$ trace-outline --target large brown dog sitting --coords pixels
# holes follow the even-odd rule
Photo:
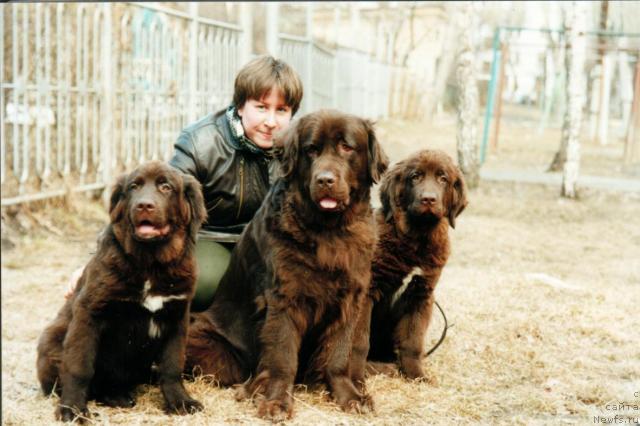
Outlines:
[[[388,362],[399,361],[401,371],[409,378],[415,379],[424,377],[421,361],[424,351],[424,343],[434,304],[434,290],[450,252],[448,226],[455,227],[455,219],[467,205],[466,189],[462,174],[446,153],[434,150],[423,150],[396,164],[384,177],[380,189],[382,208],[376,212],[379,239],[372,266],[371,298],[367,303],[373,303],[373,311],[364,307],[356,333],[370,335],[369,360]],[[365,361],[360,352],[354,352],[352,368],[355,381],[362,381],[364,376]]]
[[[333,397],[343,409],[360,411],[371,408],[371,399],[353,384],[348,370],[354,326],[370,283],[370,266],[375,246],[374,220],[370,206],[370,188],[386,169],[387,161],[368,121],[333,111],[321,111],[301,117],[276,143],[284,175],[275,182],[262,205],[242,235],[232,254],[230,265],[220,284],[213,303],[205,313],[193,315],[187,347],[187,362],[189,370],[212,375],[222,385],[240,383],[251,378],[239,392],[239,396],[258,396],[258,415],[276,420],[292,416],[294,380],[326,383]],[[368,346],[367,340],[358,342],[360,349],[362,345]]]
[[[180,379],[184,364],[184,350],[187,331],[189,306],[193,293],[195,280],[194,247],[196,234],[206,214],[199,183],[193,178],[182,174],[163,162],[147,162],[117,181],[110,200],[110,223],[99,239],[97,251],[86,266],[73,294],[41,336],[38,347],[38,376],[44,394],[62,391],[56,418],[69,422],[78,416],[88,417],[87,400],[94,399],[111,406],[128,407],[135,404],[130,392],[136,384],[150,381],[152,363],[157,362],[160,386],[169,412],[187,413],[202,409],[202,405],[187,394]]]

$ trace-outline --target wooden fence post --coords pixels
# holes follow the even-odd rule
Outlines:
[[[508,60],[508,52],[507,43],[503,43],[501,49],[502,50],[499,75],[498,80],[498,88],[495,101],[496,102],[495,117],[495,122],[493,138],[492,137],[491,147],[494,152],[497,148],[500,125],[502,110],[502,99],[504,86],[505,74],[505,65]]]
[[[240,2],[240,20],[242,28],[241,62],[240,67],[250,61],[253,52],[253,3],[247,2]]]
[[[188,75],[189,80],[188,87],[189,92],[188,97],[189,101],[188,108],[188,122],[190,123],[196,120],[198,112],[197,109],[198,95],[197,75],[198,61],[198,23],[198,2],[189,2],[189,13],[191,21],[189,30],[190,34],[189,41]]]
[[[114,134],[113,111],[113,93],[114,89],[113,80],[113,66],[114,68],[112,49],[112,3],[107,2],[101,5],[103,12],[103,22],[104,26],[101,38],[102,65],[101,76],[102,82],[100,128],[100,142],[102,173],[102,179],[105,185],[102,195],[102,200],[106,207],[108,205],[110,184],[112,179],[113,153],[111,148],[113,143]]]
[[[279,6],[277,2],[269,2],[265,5],[266,9],[266,47],[267,53],[275,57],[279,57],[279,49],[278,47],[279,35],[278,12]]]
[[[624,165],[630,165],[640,157],[640,151],[638,142],[640,131],[640,63],[637,63],[636,66],[634,82],[634,95],[627,133],[625,140],[624,151]]]
[[[307,64],[305,77],[307,85],[307,93],[312,94],[314,89],[313,78],[314,73],[312,60],[313,56],[313,2],[308,2],[305,9],[306,17],[306,56],[305,60]],[[305,112],[308,113],[313,110],[313,96],[305,96],[303,100],[304,104],[306,104]]]

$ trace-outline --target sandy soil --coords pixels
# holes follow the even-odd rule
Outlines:
[[[443,345],[424,362],[430,381],[416,384],[399,377],[372,376],[367,383],[376,403],[376,414],[360,415],[343,414],[329,399],[325,390],[296,389],[295,417],[289,424],[450,424],[454,422],[493,424],[595,424],[599,418],[613,419],[615,415],[640,420],[640,324],[637,317],[640,304],[640,195],[583,190],[579,202],[559,199],[559,188],[537,185],[484,182],[469,195],[470,203],[451,232],[453,253],[438,286],[437,297],[453,324]],[[35,375],[36,344],[38,336],[63,303],[64,286],[72,271],[86,262],[94,249],[96,235],[107,219],[101,204],[79,197],[74,200],[72,209],[54,205],[40,211],[3,212],[2,285],[2,423],[9,425],[51,424],[57,399],[41,395]],[[130,410],[116,410],[89,404],[97,424],[260,424],[251,402],[235,402],[232,390],[215,388],[202,382],[188,382],[188,390],[205,404],[205,411],[190,417],[167,416],[161,411],[162,397],[157,387],[141,386],[137,393],[138,405]],[[379,122],[379,135],[394,161],[417,149],[439,147],[455,155],[455,133],[450,119],[433,126],[395,121]],[[499,151],[488,158],[487,166],[539,167],[548,164],[558,139],[506,125]],[[603,156],[586,155],[583,170],[602,170],[602,165],[592,163]],[[428,338],[430,345],[438,336],[443,322],[437,317]]]

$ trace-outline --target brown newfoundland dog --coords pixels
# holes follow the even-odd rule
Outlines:
[[[382,206],[376,213],[379,240],[372,264],[371,298],[365,303],[356,333],[370,336],[369,360],[388,362],[399,361],[401,371],[410,379],[425,377],[420,363],[424,352],[424,341],[431,317],[434,300],[434,290],[450,252],[448,226],[455,227],[455,219],[467,205],[466,190],[462,174],[447,154],[436,150],[423,150],[396,164],[383,178],[380,190]],[[360,381],[364,378],[365,359],[360,352],[354,351],[352,370],[353,380]]]
[[[59,392],[62,396],[55,417],[68,422],[79,416],[88,416],[87,399],[93,399],[110,406],[129,407],[135,404],[131,392],[136,384],[150,381],[152,363],[157,363],[159,381],[168,412],[187,413],[202,409],[202,405],[188,395],[181,381],[190,302],[193,294],[196,271],[193,252],[196,234],[206,214],[200,185],[193,177],[183,175],[163,162],[155,161],[143,164],[129,174],[119,178],[113,190],[110,201],[110,223],[99,238],[97,251],[86,266],[73,294],[60,311],[57,317],[45,330],[39,341],[37,367],[39,380],[44,393]]]
[[[370,188],[386,169],[387,160],[376,139],[371,123],[357,117],[327,110],[307,115],[296,121],[276,143],[277,154],[282,166],[282,177],[275,182],[262,205],[242,235],[232,254],[229,267],[221,281],[213,303],[206,312],[193,315],[187,347],[187,366],[189,372],[212,375],[222,385],[240,383],[250,378],[238,392],[239,396],[258,397],[258,415],[275,420],[292,417],[294,381],[324,382],[339,405],[346,410],[366,410],[372,407],[370,398],[353,384],[349,374],[349,361],[355,324],[370,284],[370,266],[376,239],[370,202]]]

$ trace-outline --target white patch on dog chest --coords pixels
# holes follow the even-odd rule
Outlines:
[[[149,326],[149,330],[148,332],[150,337],[153,339],[159,338],[161,334],[161,329],[159,325],[155,322],[153,318],[151,318],[150,321]]]
[[[144,286],[143,295],[141,303],[147,310],[151,312],[155,312],[163,308],[164,303],[173,300],[183,300],[187,298],[187,294],[165,296],[157,295],[149,295],[148,293],[151,287],[151,283],[147,280]]]
[[[415,276],[423,276],[424,272],[421,268],[416,266],[411,270],[407,276],[403,279],[402,284],[395,292],[392,297],[391,302],[392,307],[399,299],[406,290],[409,284]]]

